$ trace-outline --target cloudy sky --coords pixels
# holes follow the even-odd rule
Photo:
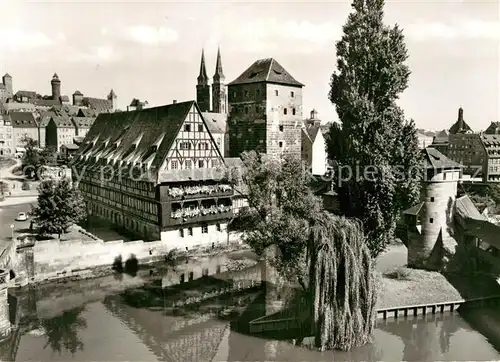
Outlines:
[[[179,101],[194,99],[201,50],[204,46],[209,75],[214,73],[217,46],[220,45],[226,81],[232,81],[256,59],[272,57],[277,60],[298,80],[305,84],[304,111],[316,108],[324,121],[337,120],[335,110],[328,100],[329,79],[335,67],[335,41],[339,39],[341,28],[350,10],[349,1],[280,1],[226,2],[204,1],[191,2],[87,1],[20,1],[3,0],[0,45],[0,72],[12,74],[15,90],[35,90],[43,94],[50,94],[50,79],[56,71],[62,82],[62,93],[70,95],[77,89],[88,96],[105,97],[112,87],[118,95],[118,104],[123,110],[134,96],[155,105],[168,104],[174,99]],[[474,129],[483,129],[493,120],[500,121],[500,23],[499,0],[483,1],[409,1],[388,1],[386,8],[386,23],[399,23],[404,29],[410,54],[409,64],[412,70],[409,88],[400,99],[407,116],[415,119],[419,127],[433,129],[449,127],[456,118],[458,106],[463,106],[466,119]]]

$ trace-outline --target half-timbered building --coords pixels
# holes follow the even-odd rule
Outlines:
[[[223,158],[195,101],[189,101],[135,111],[100,114],[87,134],[73,162],[74,171],[73,176],[83,194],[89,214],[102,218],[146,240],[161,240],[175,247],[189,247],[200,244],[227,241],[226,225],[233,215],[232,206],[233,189],[225,180],[226,173]]]

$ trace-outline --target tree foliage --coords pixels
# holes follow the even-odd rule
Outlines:
[[[343,37],[336,43],[337,57],[337,69],[332,76],[329,98],[336,108],[341,124],[333,124],[327,138],[329,155],[337,164],[350,167],[355,176],[356,168],[360,170],[361,177],[352,177],[338,186],[342,211],[348,216],[352,216],[362,220],[369,244],[373,256],[377,256],[394,237],[395,224],[403,209],[415,203],[419,196],[419,184],[416,179],[419,173],[420,157],[415,126],[413,121],[407,121],[402,110],[396,103],[401,93],[407,88],[410,71],[405,63],[408,55],[402,31],[398,26],[390,27],[383,24],[384,0],[354,0],[352,6],[354,10],[348,17],[343,29]],[[365,176],[367,170],[376,172]]]
[[[60,354],[65,351],[69,351],[73,355],[77,352],[83,350],[84,346],[78,335],[80,330],[87,328],[86,320],[81,315],[84,309],[85,308],[76,308],[76,309],[65,311],[60,315],[50,319],[43,319],[40,324],[46,333],[47,342],[44,348],[50,346],[53,351]]]
[[[37,225],[40,234],[58,234],[59,236],[67,231],[70,226],[86,219],[86,210],[84,202],[77,188],[73,188],[69,179],[64,179],[57,181],[53,179],[49,179],[41,182],[38,188],[38,199],[37,206],[32,208],[32,214]]]
[[[24,137],[23,140],[25,151],[22,161],[22,165],[25,172],[30,173],[30,174],[26,176],[32,176],[38,179],[40,172],[40,168],[44,166],[52,166],[57,164],[57,157],[56,153],[46,148],[41,150],[38,146],[38,142],[28,137]]]
[[[299,159],[285,157],[282,161],[267,159],[253,151],[242,155],[245,170],[242,177],[248,189],[248,199],[251,212],[246,215],[244,241],[251,246],[258,255],[264,255],[267,248],[274,244],[278,247],[278,253],[271,262],[282,277],[290,281],[296,280],[302,287],[306,302],[304,306],[307,311],[308,323],[314,323],[316,336],[316,346],[321,349],[329,349],[336,348],[346,350],[366,343],[372,331],[374,320],[375,291],[372,263],[370,253],[365,241],[363,230],[359,222],[330,214],[323,209],[320,199],[314,195],[310,187],[311,178]]]

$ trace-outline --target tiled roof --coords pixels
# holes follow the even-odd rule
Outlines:
[[[95,120],[95,118],[93,117],[73,117],[72,119],[76,127],[81,128],[90,128]]]
[[[490,126],[484,131],[484,134],[500,134],[500,122],[491,122]]]
[[[38,125],[32,112],[10,112],[10,116],[13,128],[38,128]]]
[[[78,117],[96,117],[97,115],[97,114],[93,109],[87,108],[79,108],[79,110],[77,114]]]
[[[72,94],[75,95],[84,95],[78,90],[77,90]]]
[[[74,136],[76,137],[73,137],[73,142],[78,145],[80,145],[83,141],[85,137],[78,136]]]
[[[289,85],[302,87],[304,85],[292,77],[277,61],[272,58],[265,59],[262,59],[255,62],[236,79],[227,85],[246,84],[251,83],[266,82]]]
[[[86,106],[92,109],[98,113],[104,113],[112,111],[112,102],[106,99],[93,98],[89,97],[84,97],[82,100],[82,105]]]
[[[35,105],[36,106],[49,107],[53,106],[57,106],[61,104],[60,100],[46,99],[36,99],[32,101]]]
[[[133,155],[138,157],[139,161],[143,163],[152,156],[151,171],[158,172],[171,146],[192,106],[196,104],[193,100],[164,106],[145,109],[137,111],[108,113],[102,113],[97,118],[87,134],[78,156],[87,155],[91,158],[97,155],[121,159],[125,156]],[[159,141],[156,151],[152,151],[152,146]],[[77,163],[86,162],[82,158],[77,157]],[[137,145],[131,152],[133,144]]]
[[[404,211],[403,210],[403,214],[410,215],[418,215],[422,210],[425,204],[426,203],[422,202],[416,205],[415,205]]]
[[[63,102],[69,102],[69,97],[66,95],[64,95],[60,97],[60,101]]]
[[[52,111],[49,111],[41,113],[40,118],[40,127],[46,127],[53,116],[56,116],[56,113]]]
[[[472,218],[464,218],[465,226],[465,233],[476,237],[487,243],[495,248],[500,249],[500,227],[484,219],[481,220]]]
[[[308,136],[313,143],[314,143],[315,140],[317,135],[320,130],[320,126],[318,125],[309,125],[305,130]]]
[[[424,158],[423,160],[424,168],[429,169],[459,169],[464,166],[448,158],[440,152],[435,149],[431,147],[428,147],[422,150]]]
[[[225,113],[203,112],[202,111],[202,115],[206,122],[208,128],[211,133],[226,133],[227,131],[227,114]]]
[[[482,220],[486,220],[484,216],[480,214],[480,213],[473,203],[468,195],[465,195],[456,199],[455,208],[455,214],[463,218],[472,218]]]
[[[30,91],[20,90],[15,93],[16,98],[17,97],[26,97],[30,99],[35,99],[37,95],[37,93],[33,91]]]
[[[65,112],[61,111],[57,112],[55,112],[55,114],[50,118],[54,121],[56,126],[62,128],[73,128],[74,126],[69,115]]]
[[[481,137],[481,139],[483,143],[486,148],[499,148],[500,146],[500,135],[490,134],[482,134]]]
[[[9,111],[16,110],[24,109],[29,110],[34,110],[35,108],[34,104],[28,103],[11,102],[7,102],[4,104],[4,108]]]

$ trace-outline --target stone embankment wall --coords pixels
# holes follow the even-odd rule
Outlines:
[[[121,241],[123,240],[105,242],[99,239],[91,240],[85,239],[69,240],[68,241],[50,240],[37,241],[31,245],[18,242],[16,258],[9,263],[16,274],[16,285],[23,285],[70,277],[83,278],[91,278],[109,273],[114,262],[120,258],[124,264],[128,259],[136,258],[140,264],[149,264],[163,260],[172,248],[166,243],[161,241],[145,242],[141,240],[128,242]],[[239,236],[235,235],[229,240],[234,243]],[[208,245],[200,245],[201,248]]]

